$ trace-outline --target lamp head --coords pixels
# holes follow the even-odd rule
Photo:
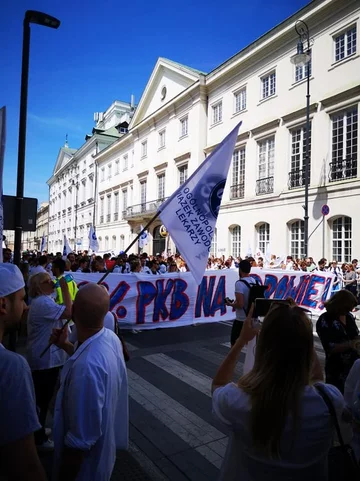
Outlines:
[[[291,56],[291,61],[294,65],[301,66],[305,66],[310,60],[310,56],[308,53],[304,53],[303,43],[301,39],[299,39],[297,46],[297,52],[292,58]]]
[[[60,26],[60,20],[56,19],[56,18],[49,15],[48,14],[37,11],[31,10],[27,10],[25,14],[25,16],[24,21],[30,23],[36,24],[56,29]]]

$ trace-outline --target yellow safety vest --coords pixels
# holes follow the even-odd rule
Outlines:
[[[74,301],[75,298],[78,291],[78,287],[71,274],[66,274],[64,277],[67,282],[68,287],[71,300]],[[56,298],[55,302],[58,304],[62,305],[63,303],[63,298],[62,291],[60,285],[60,279],[62,276],[60,277],[55,279]]]

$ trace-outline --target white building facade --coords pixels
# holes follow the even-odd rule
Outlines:
[[[239,121],[243,122],[239,134],[218,220],[212,251],[217,255],[245,256],[247,252],[265,252],[269,245],[273,254],[303,256],[304,220],[304,189],[306,74],[305,67],[295,67],[290,60],[295,53],[298,38],[294,28],[296,20],[302,19],[308,24],[312,41],[310,66],[311,116],[309,210],[309,254],[317,260],[322,256],[342,262],[360,255],[360,227],[356,219],[356,211],[360,205],[360,188],[358,111],[360,106],[360,47],[358,38],[360,6],[356,0],[319,0],[312,3],[291,17],[207,75],[161,58],[154,69],[126,135],[98,154],[95,159],[98,165],[97,230],[101,251],[119,251],[125,249],[146,222],[156,213],[158,207],[194,170]],[[159,235],[160,221],[155,221],[150,228],[150,243],[145,250],[154,254],[165,250],[176,251],[172,240],[167,242]],[[324,217],[321,212],[323,204],[329,206],[329,214]]]
[[[96,184],[97,171],[95,167],[94,157],[105,148],[127,132],[127,128],[134,111],[134,104],[115,101],[106,112],[95,114],[96,125],[91,134],[86,135],[84,144],[78,149],[71,149],[66,145],[60,149],[52,177],[48,180],[49,190],[49,223],[48,252],[62,252],[65,234],[69,242],[70,247],[77,251],[88,249],[89,243],[88,237],[90,225],[95,223],[95,212]]]

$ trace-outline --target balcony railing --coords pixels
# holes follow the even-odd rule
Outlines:
[[[330,168],[329,173],[329,181],[332,182],[349,179],[357,177],[357,157],[351,157],[344,160],[338,160],[334,161],[329,164]]]
[[[234,185],[230,187],[230,198],[231,200],[238,199],[243,199],[244,197],[244,183],[240,184]]]
[[[111,219],[111,214],[107,214],[106,218],[106,222],[109,223]]]
[[[289,171],[288,180],[288,188],[291,189],[297,188],[306,186],[305,185],[305,170],[303,169],[295,169],[290,172]],[[309,170],[308,176],[309,178],[309,184],[310,182],[310,168]]]
[[[274,177],[267,177],[269,178],[258,179],[256,182],[256,195],[262,195],[272,193],[274,192]]]
[[[104,217],[102,214],[100,217],[100,224],[103,224],[104,222]]]
[[[167,199],[165,198],[156,200],[127,207],[122,213],[123,219],[136,218],[141,218],[145,216],[151,215],[155,213],[163,202]]]

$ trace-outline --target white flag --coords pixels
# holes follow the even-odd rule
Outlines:
[[[73,252],[73,249],[71,249],[67,239],[66,235],[64,235],[64,240],[63,253],[63,257],[67,257],[68,254]]]
[[[146,229],[141,235],[139,238],[139,248],[142,249],[148,244],[148,232]],[[140,229],[140,233],[143,229],[143,226],[141,224]]]
[[[99,249],[99,245],[96,234],[95,229],[94,229],[92,224],[90,225],[89,236],[89,247],[93,252],[97,252]]]
[[[246,257],[251,257],[253,256],[252,249],[250,243],[251,242],[248,242],[248,246],[247,250]]]
[[[5,149],[6,127],[6,107],[0,108],[0,238],[3,245],[3,170]],[[2,247],[0,250],[0,262],[4,261],[3,260],[2,251]]]
[[[200,284],[205,270],[224,189],[241,121],[204,161],[185,183],[180,186],[171,197],[160,206],[160,217],[162,221],[185,260],[196,282]]]
[[[46,243],[45,236],[45,234],[43,234],[41,242],[40,251],[42,253],[44,252]]]

